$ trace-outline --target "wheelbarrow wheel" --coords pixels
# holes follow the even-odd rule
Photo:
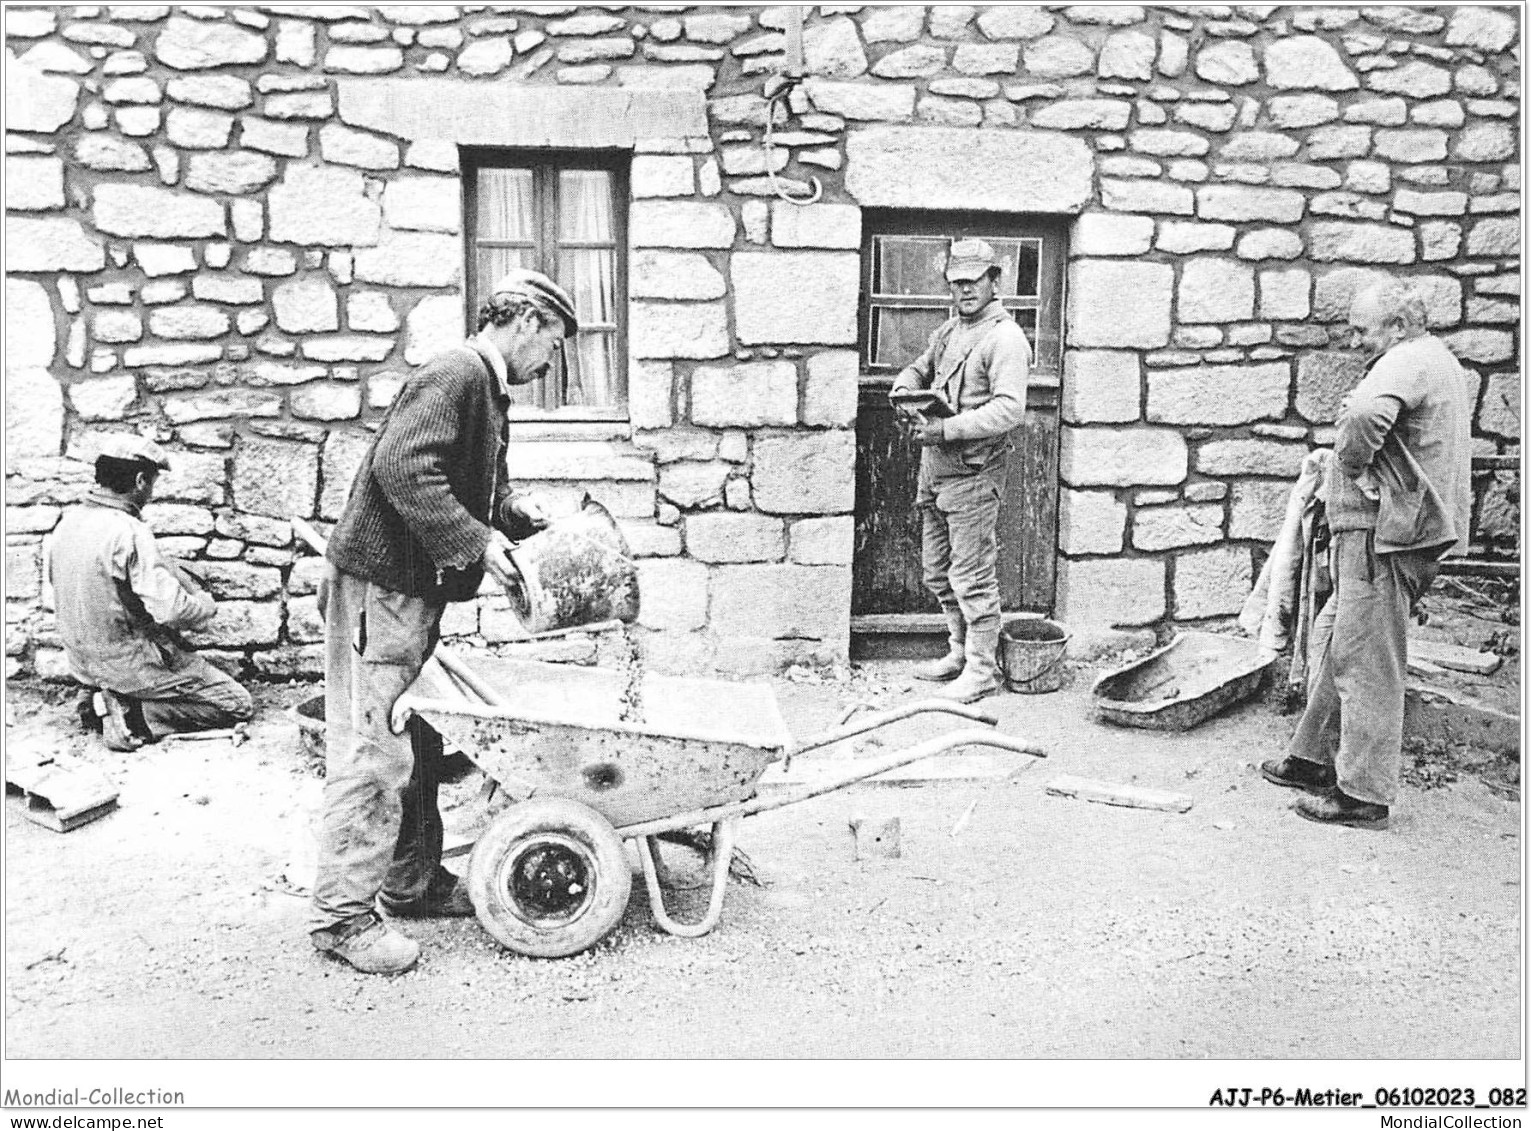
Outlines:
[[[482,926],[509,950],[533,957],[562,957],[585,950],[607,935],[623,917],[631,891],[631,873],[621,840],[609,822],[591,808],[571,799],[532,799],[513,806],[499,816],[473,848],[468,871],[469,895]]]

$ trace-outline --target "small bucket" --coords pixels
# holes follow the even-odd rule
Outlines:
[[[1009,690],[1019,693],[1043,693],[1061,688],[1064,671],[1062,662],[1069,637],[1067,629],[1059,623],[1043,618],[1025,618],[1004,625],[1001,634],[1001,660]]]
[[[509,554],[520,583],[506,589],[512,608],[528,635],[614,620],[632,622],[638,617],[639,599],[636,567],[624,536],[607,510],[587,496],[578,512],[555,520],[548,527],[518,544]]]

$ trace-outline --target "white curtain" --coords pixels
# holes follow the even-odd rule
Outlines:
[[[615,311],[616,259],[611,175],[603,170],[565,170],[560,173],[560,242],[571,241],[578,246],[561,248],[557,270],[559,282],[572,293],[582,328],[576,340],[566,344],[566,383],[563,404],[599,407],[618,407],[625,400],[616,356]],[[593,243],[608,245],[604,247],[586,246]]]

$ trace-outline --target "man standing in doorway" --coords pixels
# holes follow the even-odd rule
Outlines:
[[[910,420],[922,451],[915,505],[922,518],[922,562],[925,584],[940,603],[948,625],[948,651],[943,657],[915,669],[918,678],[949,683],[938,694],[963,702],[973,702],[999,689],[998,648],[1002,612],[997,570],[997,522],[1006,481],[1011,432],[1023,421],[1031,353],[1025,333],[995,296],[1001,270],[992,247],[981,239],[964,239],[952,243],[945,272],[957,313],[934,332],[926,349],[897,376],[890,393],[895,407]],[[938,397],[938,413],[911,411],[900,395],[927,389]]]
[[[544,377],[563,341],[578,332],[573,302],[564,290],[541,273],[518,269],[499,282],[479,312],[477,336],[426,364],[402,386],[356,474],[345,509],[327,544],[328,569],[319,595],[326,628],[327,771],[311,934],[314,946],[367,973],[399,973],[416,963],[420,946],[379,917],[377,905],[392,918],[468,916],[473,910],[461,881],[441,865],[443,829],[436,798],[442,739],[422,721],[412,718],[406,735],[393,735],[388,722],[395,699],[411,684],[438,643],[441,617],[447,602],[472,600],[486,571],[503,585],[514,580],[506,538],[523,538],[547,523],[546,509],[533,497],[511,491],[504,478],[510,388]]]
[[[1365,828],[1386,827],[1399,784],[1409,611],[1430,586],[1442,556],[1467,549],[1471,501],[1471,380],[1447,347],[1426,331],[1426,307],[1418,294],[1401,283],[1391,282],[1367,289],[1353,300],[1349,327],[1374,360],[1342,410],[1324,491],[1330,529],[1333,595],[1315,620],[1310,653],[1313,660],[1306,708],[1283,759],[1264,762],[1261,772],[1275,784],[1311,791],[1294,804],[1299,815],[1317,822]]]

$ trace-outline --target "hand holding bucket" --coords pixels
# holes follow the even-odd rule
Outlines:
[[[629,548],[617,524],[603,506],[586,496],[578,512],[554,520],[544,529],[508,550],[512,577],[501,580],[513,610],[526,631],[533,635],[614,620],[630,623],[638,618],[639,602],[636,567]]]

